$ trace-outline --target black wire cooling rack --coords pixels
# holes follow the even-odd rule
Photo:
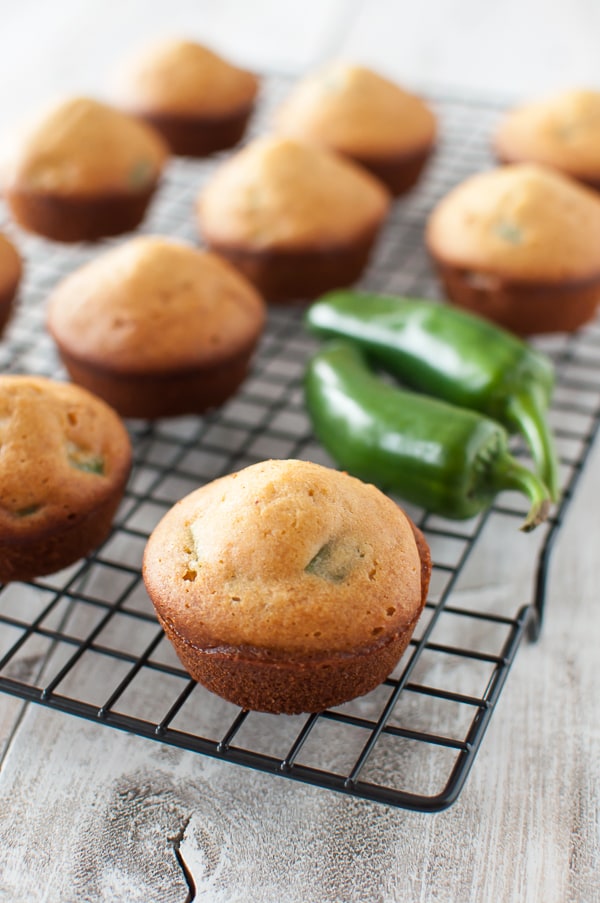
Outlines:
[[[405,505],[431,544],[434,561],[430,598],[410,645],[395,672],[375,692],[338,708],[311,716],[271,716],[241,711],[195,684],[183,671],[155,619],[141,581],[140,565],[146,538],[162,514],[180,497],[207,481],[267,457],[296,457],[331,463],[313,437],[303,407],[301,382],[305,361],[315,345],[302,329],[302,304],[273,308],[251,375],[235,398],[210,416],[129,424],[136,452],[133,473],[110,538],[93,555],[57,575],[28,584],[11,584],[0,589],[0,688],[9,694],[176,746],[278,775],[397,806],[427,811],[440,810],[456,800],[471,767],[520,642],[527,631],[535,638],[541,625],[551,550],[600,421],[600,327],[596,323],[575,336],[551,338],[542,345],[557,363],[557,386],[551,415],[561,455],[562,500],[549,523],[527,537],[516,529],[525,513],[518,498],[504,494],[487,514],[468,522],[449,522]],[[370,290],[433,297],[439,292],[422,241],[424,220],[437,199],[466,176],[491,164],[487,140],[501,110],[487,104],[432,96],[440,121],[441,145],[421,184],[408,198],[398,201],[362,285]],[[15,235],[28,263],[19,309],[0,348],[1,370],[64,376],[43,324],[45,297],[58,280],[99,251],[95,246],[62,246],[19,233]],[[195,241],[194,197],[216,163],[175,160],[143,230]],[[266,129],[270,110],[290,85],[284,79],[267,78],[254,132]],[[515,587],[531,584],[531,601],[514,599]],[[472,577],[474,570],[487,575],[486,587]],[[525,556],[510,551],[526,544]],[[514,563],[524,559],[523,574]]]

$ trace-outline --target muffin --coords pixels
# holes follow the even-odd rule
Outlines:
[[[124,491],[131,464],[131,448],[128,434],[117,414],[99,399],[79,387],[38,377],[0,375],[0,382],[0,543],[0,582],[27,581],[59,570],[73,563],[100,545],[107,536]]]
[[[189,674],[214,692],[242,708],[275,713],[317,712],[371,691],[391,673],[408,644],[426,599],[431,567],[428,547],[422,535],[397,505],[376,488],[338,471],[304,461],[271,459],[211,482],[182,499],[166,514],[151,535],[144,554],[143,577],[160,622]]]
[[[258,293],[232,267],[214,255],[168,239],[147,236],[135,238],[107,251],[65,278],[54,290],[48,302],[47,325],[71,378],[107,401],[123,416],[149,419],[201,412],[224,403],[246,377],[249,361],[265,324],[265,305]]]
[[[285,135],[310,142],[348,157],[365,167],[384,182],[393,195],[402,195],[416,183],[435,144],[436,121],[433,113],[423,101],[382,76],[366,68],[336,61],[301,81],[278,111],[275,122],[276,130]]]
[[[143,119],[160,132],[174,154],[203,157],[234,145],[242,138],[254,105],[259,83],[253,74],[232,64],[202,45],[185,40],[166,40],[145,49],[122,69],[117,90],[118,103],[129,112]]]
[[[533,164],[515,164],[475,175],[452,190],[434,209],[427,224],[426,241],[448,296],[455,303],[484,316],[521,335],[575,330],[593,318],[600,298],[600,199],[597,194],[553,170]]]
[[[140,223],[158,183],[167,155],[167,148],[161,137],[150,127],[115,109],[91,99],[78,97],[64,101],[41,116],[32,127],[15,139],[4,173],[4,192],[14,218],[26,229],[58,241],[87,241],[132,230]]]
[[[14,245],[0,232],[0,335],[8,321],[12,311],[14,298],[22,276],[22,264],[20,256]]]
[[[271,136],[255,140],[220,166],[206,185],[198,201],[199,229],[210,248],[226,257],[253,282],[268,301],[282,301],[311,298],[329,289],[349,284],[358,279],[367,263],[375,239],[389,209],[389,194],[379,181],[361,168],[330,153],[290,139]]]
[[[509,112],[502,121],[494,137],[494,147],[499,160],[504,163],[535,162],[555,168],[596,190],[600,190],[600,92],[588,90],[572,90],[560,93],[543,100],[523,105]]]

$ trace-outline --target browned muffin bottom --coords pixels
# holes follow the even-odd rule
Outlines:
[[[124,192],[94,196],[72,197],[15,189],[8,191],[6,196],[15,220],[26,229],[56,241],[67,242],[92,241],[134,230],[143,220],[150,201],[158,184],[154,183],[148,188],[135,194]]]
[[[0,466],[0,582],[31,580],[67,567],[101,544],[109,533],[115,513],[123,495],[131,464],[131,448],[128,435],[118,415],[102,401],[79,387],[37,377],[21,376],[0,376],[0,440],[2,447]]]
[[[187,369],[182,368],[170,373],[147,374],[113,370],[87,361],[61,348],[60,356],[72,380],[102,398],[124,417],[150,420],[192,414],[201,414],[220,406],[235,393],[246,378],[258,336],[252,335],[245,345],[237,349],[235,357],[220,364],[210,364]]]
[[[435,268],[449,298],[456,304],[487,318],[509,330],[524,337],[544,332],[573,332],[594,319],[600,298],[600,275],[560,283],[542,282],[535,283],[505,279],[493,273],[487,274],[481,271],[474,272],[466,268],[454,266],[438,261]]]
[[[334,655],[296,662],[270,658],[263,649],[228,647],[206,650],[189,643],[177,633],[176,629],[158,615],[158,619],[184,667],[191,677],[216,694],[235,705],[247,710],[290,715],[323,711],[370,692],[382,683],[394,669],[408,645],[418,618],[401,633],[379,645],[351,656]]]
[[[252,106],[248,106],[237,112],[221,116],[199,116],[160,112],[139,111],[135,114],[159,132],[167,142],[173,154],[182,156],[205,157],[234,146],[239,142],[245,133],[252,110]]]
[[[143,577],[162,626],[189,674],[218,695],[243,708],[274,713],[317,712],[373,690],[392,672],[409,642],[427,597],[431,568],[429,549],[421,533],[395,504],[376,489],[349,476],[305,461],[263,462],[216,481],[189,495],[168,512],[150,537],[144,557]]]
[[[16,291],[16,287],[11,290],[0,290],[0,335],[2,334],[9,320],[12,313],[13,302]]]
[[[0,556],[0,583],[7,583],[16,581],[29,582],[41,576],[52,574],[69,566],[100,546],[109,534],[122,494],[122,489],[118,495],[99,503],[89,512],[68,512],[64,516],[72,519],[67,523],[56,523],[40,526],[29,536],[10,536],[3,532]]]
[[[433,146],[429,143],[418,149],[387,156],[380,156],[354,155],[356,162],[365,168],[385,184],[394,197],[398,197],[406,193],[416,185],[433,151]]]
[[[12,313],[14,300],[22,275],[22,260],[15,246],[0,232],[0,335],[1,335]]]
[[[270,249],[252,249],[223,244],[217,241],[211,243],[212,250],[226,258],[272,303],[282,303],[299,299],[312,299],[329,290],[350,285],[359,279],[369,261],[379,230],[379,226],[373,226],[346,244],[335,246],[323,246],[310,250],[276,248]]]
[[[159,237],[141,236],[113,248],[72,273],[56,287],[48,303],[48,327],[71,378],[108,402],[123,416],[150,419],[202,412],[220,405],[233,394],[245,378],[265,321],[265,305],[255,289],[236,271],[219,257],[184,244]]]

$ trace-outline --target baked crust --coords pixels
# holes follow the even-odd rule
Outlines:
[[[251,142],[219,166],[205,186],[198,199],[197,208],[201,230],[208,243],[266,251],[293,251],[337,247],[353,240],[365,230],[382,222],[389,210],[390,198],[384,187],[360,167],[331,153],[292,139],[268,136]]]
[[[473,176],[449,193],[432,212],[426,228],[426,242],[449,298],[456,303],[481,314],[522,335],[575,330],[594,317],[600,297],[600,200],[596,194],[556,171],[533,164],[516,164]]]
[[[258,92],[259,82],[254,74],[233,64],[204,45],[188,40],[168,39],[153,43],[143,48],[121,66],[116,79],[116,92],[121,102],[129,108],[151,113],[160,113],[211,119],[234,115],[251,106]]]
[[[248,655],[249,650],[201,649],[190,645],[178,635],[171,625],[159,617],[159,621],[187,672],[193,678],[213,692],[243,709],[289,715],[323,711],[370,692],[382,683],[394,669],[408,645],[418,618],[401,633],[388,639],[385,644],[347,656],[338,655],[300,662],[270,661],[266,658]]]
[[[1,335],[12,313],[13,307],[13,302],[21,280],[23,267],[21,257],[14,245],[0,232],[0,335]]]
[[[275,137],[267,137],[252,142],[219,167],[199,197],[197,208],[200,233],[209,246],[228,258],[260,289],[267,299],[282,301],[312,297],[337,285],[348,284],[358,278],[367,262],[372,245],[389,210],[390,196],[381,183],[354,163],[297,141]]]
[[[546,98],[522,105],[508,112],[503,118],[493,138],[494,151],[502,163],[535,162],[553,167],[597,190],[600,188],[600,92],[589,90],[570,90],[558,93]]]
[[[229,264],[214,255],[168,239],[146,236],[135,238],[103,254],[71,274],[57,286],[48,302],[48,329],[73,380],[103,398],[124,416],[150,418],[201,412],[223,403],[244,380],[252,354],[260,337],[266,319],[264,302],[251,285]]]
[[[427,163],[434,149],[433,145],[425,144],[420,148],[409,151],[401,152],[394,155],[364,156],[355,155],[354,160],[369,171],[389,189],[393,196],[398,197],[408,192],[417,184]]]
[[[502,279],[495,274],[476,272],[438,262],[436,266],[447,296],[456,304],[484,317],[521,336],[527,336],[544,333],[567,332],[575,331],[594,319],[600,300],[600,275],[582,280],[572,280],[561,284],[540,282],[536,283]]]
[[[232,64],[206,47],[190,41],[166,40],[146,48],[124,65],[118,79],[117,96],[128,111],[153,126],[161,134],[175,154],[197,157],[203,157],[235,145],[242,137],[253,109],[259,83],[253,74]]]
[[[4,173],[4,192],[13,215],[24,228],[56,240],[67,241],[90,240],[131,230],[138,225],[159,182],[169,152],[162,138],[147,125],[105,104],[87,98],[77,97],[65,101],[44,112],[32,125],[14,139]]]
[[[427,596],[431,565],[428,547],[421,533],[394,503],[376,489],[345,474],[307,462],[279,461],[258,464],[207,485],[184,499],[167,514],[150,539],[144,557],[144,580],[162,626],[190,675],[221,696],[245,708],[275,712],[318,711],[370,691],[389,675],[407,646]],[[202,519],[211,526],[208,534],[201,526]]]
[[[28,580],[66,567],[89,552],[105,539],[124,491],[131,464],[131,446],[127,432],[117,414],[102,401],[79,387],[42,378],[25,376],[0,376],[0,407],[2,454],[0,473],[0,581]]]
[[[181,369],[170,373],[144,374],[113,371],[96,366],[88,361],[80,359],[61,348],[60,356],[72,380],[102,398],[124,417],[151,420],[161,418],[203,413],[220,406],[235,393],[247,376],[250,363],[258,337],[252,336],[244,347],[238,349],[234,358],[219,363],[193,369]]]
[[[275,115],[275,128],[282,134],[312,143],[348,157],[371,171],[396,195],[402,194],[414,185],[435,145],[436,123],[434,115],[422,100],[370,69],[341,62],[335,62],[308,76],[296,86]]]
[[[200,116],[132,109],[131,113],[142,119],[159,132],[167,142],[173,154],[199,158],[208,156],[237,145],[245,133],[253,108],[253,103],[236,112],[220,116]]]
[[[213,250],[226,259],[254,285],[263,297],[272,303],[284,303],[297,300],[308,301],[331,289],[350,285],[357,281],[368,264],[379,230],[379,226],[373,226],[347,244],[303,250],[299,249],[254,249],[217,242],[210,244]]]
[[[107,194],[102,196],[70,197],[17,189],[7,190],[6,198],[15,219],[23,228],[56,241],[66,242],[95,241],[101,238],[133,231],[142,221],[158,184],[154,182],[148,188],[133,195],[127,192]]]

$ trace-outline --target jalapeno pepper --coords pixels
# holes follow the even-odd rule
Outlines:
[[[525,494],[532,504],[521,529],[531,530],[546,518],[550,503],[548,491],[535,473],[517,462],[507,449],[507,433],[500,424],[476,412],[388,384],[371,371],[364,355],[356,345],[342,339],[324,345],[308,362],[305,380],[306,404],[317,436],[340,467],[361,478],[444,517],[460,519],[474,516],[490,505],[499,490],[516,490]]]
[[[317,334],[326,337],[338,336],[353,339],[376,361],[410,387],[460,406],[478,411],[498,421],[511,432],[520,432],[528,443],[536,469],[555,500],[558,494],[558,464],[552,435],[546,416],[554,382],[553,365],[547,357],[508,332],[477,316],[447,305],[416,299],[371,295],[339,290],[325,296],[310,307],[306,316],[307,326]]]

